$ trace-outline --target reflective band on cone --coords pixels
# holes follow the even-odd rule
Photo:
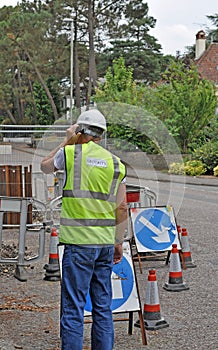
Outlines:
[[[163,288],[168,291],[177,291],[188,290],[189,288],[183,281],[181,265],[180,261],[179,254],[177,247],[177,244],[173,244],[172,247],[170,263],[169,280],[169,282],[164,284]]]
[[[182,250],[185,266],[188,268],[192,268],[196,267],[196,265],[192,260],[190,249],[188,238],[188,233],[186,228],[182,228],[181,239],[181,244]]]
[[[59,281],[60,279],[59,259],[58,258],[58,244],[59,242],[57,230],[56,228],[52,228],[51,233],[50,239],[49,254],[49,263],[43,266],[46,271],[44,279],[46,280],[53,281]]]
[[[156,271],[154,270],[149,270],[148,280],[145,299],[143,318],[144,318],[144,325],[147,330],[155,330],[167,327],[169,326],[168,324],[161,315],[160,309],[159,298],[157,282],[156,277]],[[140,324],[138,320],[135,324],[136,327],[140,327]]]

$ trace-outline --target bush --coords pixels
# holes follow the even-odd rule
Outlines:
[[[199,160],[189,160],[191,161],[187,161],[184,166],[185,173],[188,175],[194,176],[198,176],[205,173],[206,171],[207,170],[205,165]]]
[[[218,165],[213,169],[214,175],[214,176],[218,176]]]
[[[194,176],[198,176],[205,173],[206,171],[206,167],[201,161],[197,160],[191,160],[184,163],[174,163],[170,164],[170,167],[168,172],[172,174],[182,175],[186,174],[187,175]]]
[[[169,170],[168,172],[172,174],[183,175],[185,174],[184,165],[183,163],[177,163],[173,162],[175,163],[170,164]]]
[[[213,174],[213,170],[215,166],[216,167],[218,163],[218,141],[213,142],[209,141],[211,142],[208,142],[194,152],[193,157],[194,159],[199,160],[206,165],[208,175],[209,174]]]

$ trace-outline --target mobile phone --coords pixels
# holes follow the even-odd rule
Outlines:
[[[78,126],[75,132],[77,135],[80,131],[80,133],[83,133],[84,130],[85,129],[80,126]]]

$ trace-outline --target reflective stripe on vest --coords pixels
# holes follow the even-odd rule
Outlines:
[[[62,218],[61,217],[60,222],[62,225],[71,226],[114,226],[115,224],[115,220],[111,219],[76,219]]]
[[[90,191],[80,190],[63,190],[63,195],[64,197],[83,198],[89,198],[102,200],[114,202],[116,198],[116,196],[108,194],[104,194],[104,193]]]

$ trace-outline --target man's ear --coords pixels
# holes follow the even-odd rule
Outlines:
[[[93,138],[93,141],[97,143],[101,141],[102,139],[102,137],[100,136],[98,137]]]

